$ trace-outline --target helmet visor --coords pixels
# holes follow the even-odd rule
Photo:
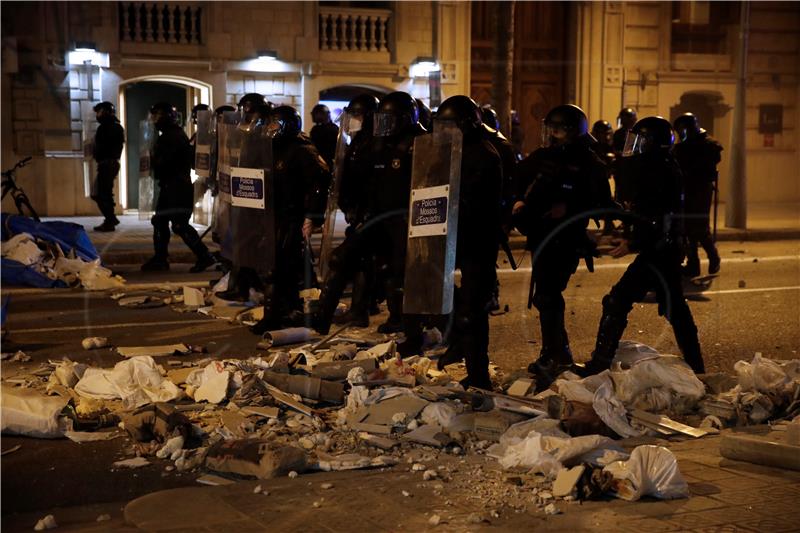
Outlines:
[[[623,157],[628,157],[643,153],[646,149],[647,140],[645,136],[629,131],[627,134],[625,143],[622,154]]]
[[[391,136],[391,135],[395,134],[398,128],[398,119],[394,114],[377,112],[374,114],[373,125],[373,132],[374,136],[379,137]]]
[[[554,146],[566,143],[569,140],[571,132],[571,128],[560,122],[552,121],[543,121],[541,130],[542,138],[542,146]]]
[[[276,138],[280,136],[284,130],[284,121],[283,121],[277,117],[272,117],[266,125],[266,135],[270,138]]]

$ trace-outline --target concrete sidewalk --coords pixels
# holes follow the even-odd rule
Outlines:
[[[675,455],[692,496],[687,499],[659,500],[647,498],[633,503],[610,497],[602,501],[573,502],[555,501],[560,514],[546,515],[537,504],[532,480],[503,472],[495,460],[480,456],[459,457],[442,453],[431,463],[449,474],[442,480],[423,481],[421,472],[413,472],[408,462],[390,469],[304,474],[294,479],[283,477],[269,480],[245,481],[218,487],[197,486],[152,492],[121,506],[115,503],[52,509],[61,529],[72,531],[222,532],[227,531],[345,532],[356,531],[474,531],[488,529],[500,531],[729,532],[796,532],[800,521],[800,472],[723,459],[719,452],[720,436],[708,436],[695,440],[630,439],[619,442],[629,449],[643,443],[667,446]],[[27,530],[44,512],[4,516],[3,529]],[[94,517],[107,512],[112,520],[97,524]],[[429,522],[435,514],[441,519],[437,527]],[[166,461],[145,468],[162,469]],[[766,426],[746,430],[766,432]],[[253,491],[260,484],[261,494]]]
[[[94,232],[92,228],[101,222],[101,217],[52,217],[44,220],[64,220],[84,225],[106,264],[111,265],[122,265],[141,264],[152,256],[152,227],[149,220],[140,220],[137,214],[120,216],[121,223],[115,232],[107,233]],[[725,212],[725,205],[720,205],[717,240],[722,241],[758,241],[800,239],[800,203],[783,203],[779,204],[752,204],[748,206],[748,229],[724,228]],[[177,236],[173,236],[170,245],[170,258],[173,263],[194,263],[194,256]],[[339,243],[344,237],[344,230],[346,226],[343,215],[338,213],[334,242]],[[511,249],[520,250],[525,247],[525,237],[514,232],[510,238]],[[312,245],[316,253],[320,244],[320,234],[316,233],[312,238]],[[216,249],[209,231],[204,240],[210,248]],[[196,225],[197,230],[201,233],[206,230],[205,226]]]

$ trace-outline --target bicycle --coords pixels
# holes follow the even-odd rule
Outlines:
[[[40,219],[23,189],[17,186],[14,177],[16,170],[25,166],[33,157],[28,157],[17,162],[13,168],[2,172],[2,200],[10,193],[18,211],[21,216],[29,216],[39,223]],[[24,212],[27,208],[29,215]]]

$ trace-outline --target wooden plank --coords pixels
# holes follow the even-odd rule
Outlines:
[[[697,438],[708,434],[707,430],[700,428],[696,428],[680,423],[662,415],[658,415],[639,410],[633,410],[632,415],[635,419],[680,433]]]

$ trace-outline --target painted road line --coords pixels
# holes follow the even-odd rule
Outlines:
[[[735,294],[742,293],[765,292],[783,291],[800,290],[800,284],[795,286],[776,287],[754,288],[748,288],[732,289],[711,291],[707,291],[696,293],[690,293],[688,294],[709,295],[714,295]]]
[[[141,283],[127,284],[121,287],[105,290],[91,291],[80,289],[54,288],[29,288],[3,287],[2,292],[5,294],[18,295],[46,294],[49,296],[74,296],[83,294],[90,295],[107,295],[107,293],[119,291],[126,292],[130,292],[148,290],[156,290],[169,287],[173,290],[177,290],[185,286],[196,288],[209,287],[209,280],[194,281],[181,281],[159,282]]]
[[[95,325],[66,326],[58,327],[23,329],[18,329],[10,328],[10,332],[14,334],[41,333],[87,330],[107,329],[137,327],[152,327],[176,325],[206,324],[213,323],[233,325],[225,321],[209,317],[205,319],[168,321],[123,323]]]
[[[729,264],[748,263],[752,263],[757,259],[756,263],[771,262],[794,261],[800,261],[800,255],[783,255],[779,256],[768,256],[764,257],[754,256],[726,258],[722,260],[722,266]],[[631,255],[630,260],[611,263],[594,264],[594,270],[607,270],[626,269],[630,264],[635,256]],[[509,267],[505,267],[497,269],[497,273],[530,273],[532,267],[528,266],[514,270]],[[581,263],[577,271],[587,271],[585,264]],[[702,260],[700,264],[708,264],[708,260]]]

